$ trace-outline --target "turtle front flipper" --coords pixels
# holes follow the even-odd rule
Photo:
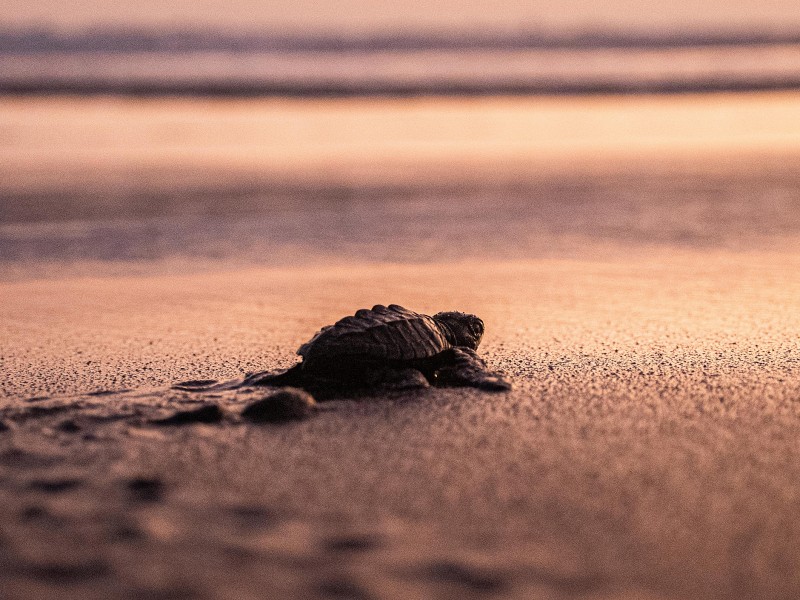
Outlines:
[[[456,347],[445,352],[441,358],[443,366],[436,371],[436,385],[441,386],[464,387],[473,387],[487,391],[507,391],[511,389],[512,385],[505,375],[489,370],[484,360],[479,357],[472,348]]]
[[[364,381],[369,387],[389,392],[406,392],[428,388],[430,385],[428,381],[421,371],[411,368],[397,369],[396,368],[376,368],[369,371],[366,375]]]

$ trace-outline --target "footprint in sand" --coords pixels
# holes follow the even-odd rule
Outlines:
[[[317,587],[318,597],[333,600],[371,600],[376,597],[369,593],[357,583],[347,578],[340,577],[321,582]]]
[[[443,583],[455,584],[476,592],[487,593],[496,593],[505,589],[508,584],[507,580],[500,574],[486,569],[482,569],[457,562],[446,561],[431,563],[424,571],[424,575],[431,580]]]
[[[71,419],[65,419],[56,425],[55,428],[58,431],[66,433],[78,433],[83,429],[75,420]]]
[[[56,478],[54,479],[38,479],[31,481],[28,485],[29,490],[37,491],[49,494],[57,494],[75,489],[81,486],[84,482],[80,479],[74,478]]]
[[[131,500],[138,503],[151,503],[163,501],[166,491],[166,486],[162,480],[156,477],[136,477],[128,479],[123,483]]]
[[[26,576],[56,584],[74,584],[108,575],[112,571],[106,562],[98,560],[90,560],[85,562],[60,562],[30,563],[22,566],[21,570]]]
[[[371,534],[354,534],[331,537],[323,541],[323,548],[328,552],[339,554],[353,554],[371,551],[383,546],[384,541],[380,536]]]
[[[235,528],[243,532],[248,531],[259,531],[273,528],[278,523],[279,519],[275,512],[262,506],[243,505],[232,507],[228,512]]]

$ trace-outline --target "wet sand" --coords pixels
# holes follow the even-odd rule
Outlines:
[[[506,183],[535,182],[547,176],[569,177],[632,173],[649,174],[728,175],[796,163],[800,152],[800,95],[796,92],[622,97],[616,96],[574,97],[355,99],[321,100],[261,99],[140,99],[57,97],[0,98],[0,170],[3,196],[18,201],[35,196],[48,203],[48,211],[35,211],[37,221],[88,216],[61,212],[55,200],[78,193],[90,207],[102,196],[117,209],[141,195],[151,200],[148,214],[158,214],[157,206],[181,193],[182,213],[188,213],[199,191],[215,192],[217,201],[227,196],[268,192],[276,187],[309,186],[358,190],[378,185],[427,187],[448,184],[469,188]],[[24,219],[25,211],[8,213],[13,221]]]
[[[276,197],[267,183],[243,205],[227,199],[236,223],[262,224],[244,230],[198,201],[190,215],[209,247],[184,252],[179,199],[192,188],[177,185],[165,215],[113,217],[86,191],[93,213],[8,219],[3,226],[0,324],[0,585],[8,598],[505,598],[789,598],[800,592],[798,514],[800,359],[800,230],[796,207],[798,185],[790,145],[771,145],[783,158],[775,165],[745,142],[732,161],[713,152],[687,176],[676,162],[642,161],[635,170],[619,159],[599,174],[588,160],[532,177],[513,174],[480,187],[452,188],[433,178],[394,196],[379,196],[365,183],[322,206],[349,218],[326,220],[318,241],[305,243],[313,197],[325,184]],[[509,394],[435,388],[421,393],[327,402],[310,420],[281,426],[255,425],[240,418],[242,407],[266,392],[242,390],[208,396],[168,390],[173,382],[199,378],[228,379],[249,371],[290,366],[295,348],[325,323],[377,302],[395,302],[426,313],[455,308],[480,314],[488,327],[481,353],[517,384]],[[158,418],[212,404],[223,410],[219,420],[180,427],[155,425]],[[265,225],[274,213],[293,232],[282,239]],[[106,170],[93,179],[120,205]],[[681,155],[684,161],[707,146],[700,135],[695,146]],[[3,210],[18,206],[9,186]],[[497,161],[476,157],[485,174]],[[448,167],[451,182],[471,175]],[[103,240],[118,253],[102,254]]]

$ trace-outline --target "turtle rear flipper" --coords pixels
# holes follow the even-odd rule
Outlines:
[[[509,391],[512,387],[511,382],[501,373],[490,371],[484,361],[470,348],[458,347],[446,351],[442,357],[444,364],[437,372],[436,381],[438,386],[473,387],[487,391]]]
[[[252,373],[240,378],[220,382],[215,380],[194,380],[181,382],[173,385],[172,389],[191,392],[220,392],[234,390],[244,387],[251,386],[296,387],[303,387],[303,378],[301,372],[301,365],[298,364],[288,370],[280,371],[265,371]]]
[[[302,364],[298,364],[284,371],[265,371],[253,373],[247,376],[241,384],[241,386],[261,386],[282,387],[286,386],[295,387],[303,387],[304,379],[302,372]]]
[[[190,392],[200,392],[204,393],[213,392],[219,392],[237,389],[243,385],[246,380],[244,377],[232,380],[224,381],[220,382],[215,380],[195,380],[177,383],[170,387],[171,389]]]

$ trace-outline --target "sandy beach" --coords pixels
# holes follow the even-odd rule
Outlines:
[[[128,101],[53,99],[0,101],[0,212],[0,588],[3,598],[398,598],[793,598],[800,593],[799,461],[800,399],[800,226],[796,94],[757,94],[693,98],[473,100],[403,104],[381,101],[207,103],[201,112],[195,100]],[[248,423],[239,413],[267,391],[247,389],[205,395],[168,389],[179,380],[235,378],[249,371],[290,367],[296,348],[322,326],[375,303],[398,303],[423,312],[457,309],[480,315],[488,329],[479,353],[516,383],[508,394],[449,388],[325,402],[310,420],[277,426]],[[212,403],[223,411],[215,422],[161,427],[154,420]]]

